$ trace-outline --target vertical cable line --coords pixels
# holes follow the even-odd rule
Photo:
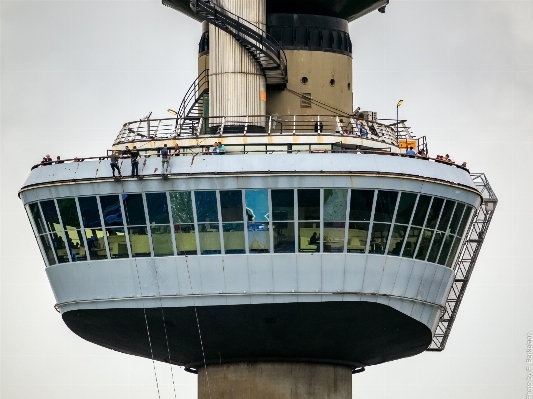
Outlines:
[[[147,333],[149,345],[152,361],[154,372],[157,390],[158,396],[159,399],[161,399],[159,386],[156,369],[151,340],[148,323],[147,319],[146,310],[143,302],[143,310],[145,322]],[[142,298],[142,286],[140,280],[138,269],[138,267],[136,259],[135,258],[135,263],[137,276],[140,290],[140,294]]]
[[[197,325],[199,336],[201,347],[203,359],[207,383],[208,388],[209,398],[212,399],[208,374],[205,354],[202,336],[199,321],[199,319],[195,302],[194,295],[193,297],[193,301],[195,314]],[[189,270],[189,265],[188,258],[187,256],[185,257],[187,268],[188,277],[190,285],[191,293],[192,295],[193,293],[192,283]]]

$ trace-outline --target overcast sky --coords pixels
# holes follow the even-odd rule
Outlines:
[[[413,1],[391,0],[385,15],[375,12],[349,24],[354,50],[354,107],[376,111],[381,118],[395,118],[397,100],[403,99],[399,117],[408,119],[415,135],[427,136],[431,155],[448,153],[458,162],[467,161],[472,172],[485,172],[500,201],[445,351],[441,353],[424,353],[412,358],[373,367],[353,377],[353,397],[367,399],[524,398],[526,394],[526,333],[533,333],[533,262],[531,258],[533,119],[533,1]],[[123,123],[141,118],[153,110],[153,117],[167,117],[166,109],[177,108],[183,94],[197,75],[197,44],[201,34],[200,24],[162,5],[160,1],[1,1],[1,297],[1,398],[71,399],[76,398],[158,398],[152,361],[114,352],[84,341],[69,330],[53,307],[55,301],[44,270],[44,265],[17,192],[33,166],[47,153],[68,158],[100,155],[108,149]],[[196,377],[173,367],[178,398],[196,399]],[[162,389],[161,398],[173,398],[170,367],[158,363],[156,371]]]

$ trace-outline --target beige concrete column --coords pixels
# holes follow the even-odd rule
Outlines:
[[[207,374],[205,367],[198,370],[198,399],[352,399],[352,381],[351,368],[344,366],[307,363],[232,363],[234,364],[207,365]]]
[[[233,37],[210,24],[209,28],[210,48],[209,64],[210,74],[210,116],[262,115],[266,114],[266,84],[264,76],[259,66],[247,51]],[[264,30],[266,21],[266,0],[216,0],[216,4],[250,22]]]

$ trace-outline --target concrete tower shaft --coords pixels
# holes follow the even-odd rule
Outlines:
[[[213,116],[262,115],[266,114],[266,84],[264,75],[259,66],[246,49],[233,37],[211,24],[209,30],[210,49],[209,66],[210,75],[209,79],[210,91],[209,114]],[[264,30],[266,21],[266,0],[217,0],[217,5]]]

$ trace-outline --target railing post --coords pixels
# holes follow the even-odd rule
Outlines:
[[[247,114],[246,119],[244,131],[244,135],[248,134],[247,133],[248,125],[249,121],[249,117]]]
[[[297,133],[296,132],[296,115],[294,115],[293,118],[293,134]]]
[[[197,136],[200,135],[200,134],[202,130],[203,120],[205,118],[201,117],[200,120],[199,124],[198,125],[198,129],[196,133]]]
[[[272,124],[272,115],[269,116],[269,122],[268,133],[270,136]]]

